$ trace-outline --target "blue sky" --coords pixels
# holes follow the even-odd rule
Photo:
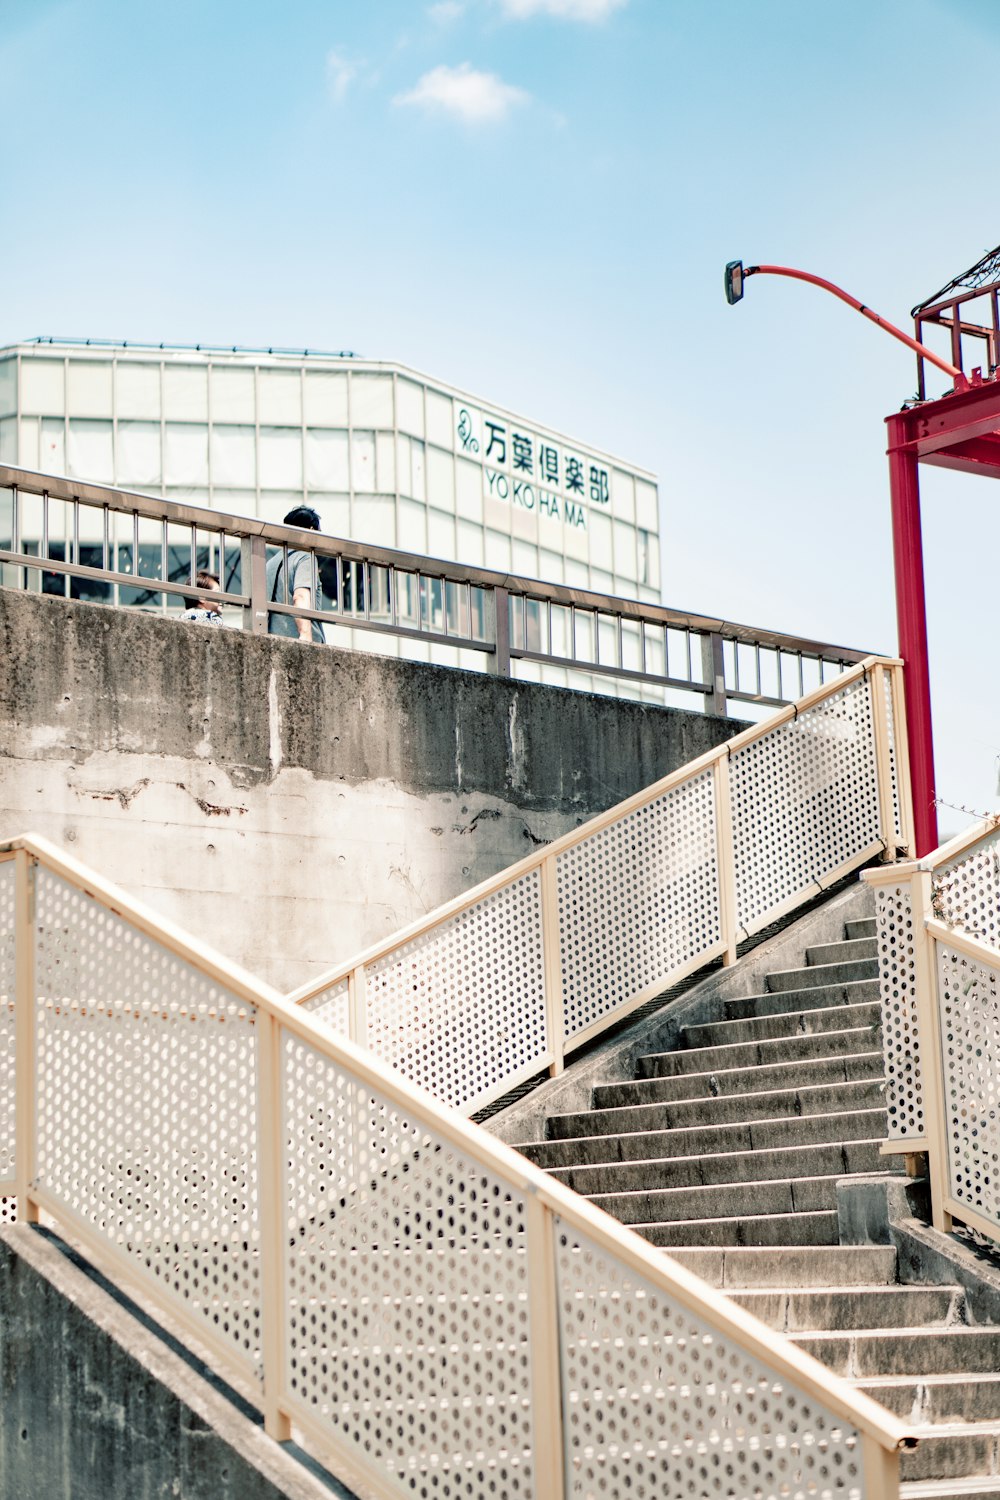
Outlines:
[[[758,279],[735,310],[722,297],[722,266],[730,258],[800,265],[832,279],[904,327],[911,307],[1000,241],[986,86],[1000,63],[1000,8],[990,0],[762,0],[755,7],[729,0],[356,0],[138,5],[99,0],[0,0],[0,63],[5,81],[0,343],[38,334],[340,348],[403,361],[654,469],[660,474],[666,602],[854,646],[896,648],[883,418],[915,390],[914,362],[906,351],[830,298],[792,283]],[[925,471],[922,478],[940,795],[981,810],[995,805],[1000,733],[992,587],[973,572],[997,546],[1000,494],[985,481]]]

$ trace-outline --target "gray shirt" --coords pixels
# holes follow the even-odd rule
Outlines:
[[[311,554],[296,549],[288,552],[287,595],[283,553],[279,551],[270,558],[266,566],[266,587],[268,600],[284,604],[292,604],[295,588],[305,588],[309,590],[312,607],[317,607],[313,588],[313,560]],[[298,638],[297,622],[293,617],[269,612],[269,633]],[[324,644],[325,638],[322,626],[318,621],[311,621],[312,640]]]

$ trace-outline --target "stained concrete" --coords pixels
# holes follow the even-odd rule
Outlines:
[[[278,988],[290,989],[375,942],[736,733],[742,722],[286,640],[195,626],[147,614],[0,589],[0,838],[34,830],[54,841]]]
[[[305,1456],[266,1437],[258,1414],[193,1359],[180,1352],[98,1276],[67,1254],[65,1246],[26,1225],[0,1230],[0,1500],[165,1500],[352,1500],[352,1493]]]

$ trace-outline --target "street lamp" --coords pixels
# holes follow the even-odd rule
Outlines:
[[[938,356],[926,346],[911,337],[833,283],[808,272],[788,267],[772,265],[743,266],[742,261],[732,261],[726,264],[725,283],[727,300],[731,306],[743,298],[745,280],[753,275],[766,274],[781,276],[799,280],[815,285],[829,292],[935,365],[954,380],[956,391],[968,388],[968,382],[961,369]]]
[[[894,567],[899,653],[903,660],[906,689],[907,737],[913,793],[915,852],[919,857],[935,848],[938,842],[924,581],[917,462],[923,455],[897,415],[887,419],[890,434],[889,455]],[[724,289],[730,306],[742,299],[748,277],[761,274],[777,275],[807,282],[831,293],[948,375],[954,382],[951,398],[970,392],[970,383],[960,367],[943,359],[833,283],[805,271],[776,265],[744,266],[739,260],[726,263]]]

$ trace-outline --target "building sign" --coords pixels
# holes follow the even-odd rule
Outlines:
[[[582,449],[567,447],[530,429],[456,402],[456,452],[482,464],[484,497],[536,512],[540,519],[586,530],[588,508],[610,506],[610,481],[607,463]]]

